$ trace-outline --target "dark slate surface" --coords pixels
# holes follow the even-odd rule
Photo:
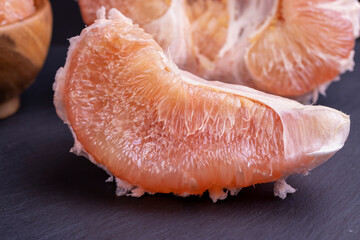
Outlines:
[[[106,174],[87,160],[67,152],[73,143],[70,132],[57,117],[52,102],[53,93],[51,88],[56,70],[65,63],[66,46],[53,46],[43,70],[34,84],[22,95],[22,107],[16,115],[6,120],[0,121],[0,239],[356,239],[360,239],[360,95],[360,65],[356,67],[355,71],[344,75],[341,82],[335,83],[328,89],[328,98],[320,98],[320,104],[339,109],[351,115],[352,127],[349,138],[343,149],[324,165],[312,171],[309,176],[292,176],[287,181],[299,191],[284,200],[273,197],[272,190],[273,184],[264,184],[242,190],[237,197],[230,197],[226,200],[213,204],[206,195],[201,198],[196,197],[182,198],[161,194],[139,198],[115,197],[115,185],[110,183],[105,183]],[[76,2],[72,0],[52,1],[54,13],[53,44],[65,44],[67,38],[79,33],[84,25],[81,21]],[[360,56],[358,52],[356,58],[360,64]]]
[[[163,194],[147,195],[139,199],[127,197],[116,197],[114,184],[105,182],[107,175],[87,160],[68,152],[74,141],[69,131],[56,115],[52,100],[52,84],[56,70],[65,63],[66,46],[53,46],[43,70],[35,83],[23,94],[21,110],[14,116],[0,122],[0,239],[185,239],[343,239],[360,239],[360,106],[360,64],[354,72],[345,74],[340,82],[332,84],[328,91],[328,97],[320,99],[320,104],[340,109],[351,116],[352,126],[349,138],[345,146],[329,161],[306,176],[299,175],[290,177],[287,182],[299,190],[284,200],[273,197],[272,190],[273,184],[264,184],[242,190],[237,197],[230,197],[213,205],[208,196],[183,198]],[[355,56],[360,63],[360,51]]]

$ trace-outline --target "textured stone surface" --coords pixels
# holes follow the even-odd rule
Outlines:
[[[105,182],[107,176],[105,172],[84,158],[69,153],[73,140],[70,132],[57,116],[52,101],[52,85],[56,70],[64,63],[67,46],[53,46],[43,70],[36,81],[22,96],[22,106],[17,114],[0,122],[0,239],[98,239],[102,238],[135,239],[187,239],[191,238],[224,239],[359,239],[360,235],[360,146],[360,97],[358,93],[360,88],[360,65],[357,65],[354,72],[345,74],[340,82],[335,83],[327,90],[328,98],[321,97],[319,103],[341,110],[351,115],[351,130],[349,138],[342,150],[326,163],[313,171],[307,176],[296,175],[289,178],[287,182],[299,191],[283,200],[274,197],[272,192],[273,184],[263,184],[241,190],[238,196],[228,198],[215,204],[206,196],[183,198],[165,194],[147,195],[138,199],[129,197],[115,197],[115,184]],[[360,51],[356,55],[356,60],[360,63]]]

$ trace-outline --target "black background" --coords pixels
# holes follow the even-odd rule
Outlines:
[[[58,45],[63,45],[68,44],[68,39],[74,36],[79,35],[81,31],[85,26],[85,25],[82,21],[79,8],[77,2],[74,0],[50,0],[53,10],[54,25],[52,43]]]
[[[22,96],[22,106],[17,114],[5,120],[0,121],[0,239],[317,239],[360,239],[360,107],[360,65],[356,66],[355,71],[342,76],[342,80],[331,85],[327,92],[327,97],[320,97],[319,104],[333,107],[351,115],[351,130],[349,138],[344,147],[325,164],[314,170],[307,176],[298,175],[289,177],[288,183],[299,190],[284,200],[273,197],[272,191],[273,183],[258,185],[242,190],[237,197],[230,197],[213,205],[208,196],[183,198],[165,194],[147,195],[141,198],[116,197],[114,184],[105,182],[107,175],[87,160],[69,153],[73,140],[70,132],[57,116],[52,101],[53,95],[52,86],[56,70],[64,64],[68,45],[67,38],[78,35],[84,26],[81,20],[76,1],[68,0],[53,0],[54,20],[54,34],[48,58],[42,71],[35,82]],[[355,59],[360,63],[360,55],[358,50]]]

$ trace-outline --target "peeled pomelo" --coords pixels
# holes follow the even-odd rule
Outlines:
[[[191,194],[200,195],[208,190],[213,201],[226,198],[228,191],[235,195],[241,188],[256,184],[280,180],[275,186],[275,194],[283,198],[294,189],[287,185],[283,179],[291,174],[304,173],[323,163],[342,147],[348,136],[350,125],[349,116],[331,108],[320,106],[305,106],[295,101],[260,92],[247,87],[212,81],[207,81],[178,68],[164,53],[152,37],[115,9],[110,10],[108,19],[104,18],[106,10],[102,9],[96,22],[83,30],[80,36],[72,38],[65,66],[58,71],[54,85],[54,102],[58,115],[71,128],[75,141],[72,152],[86,157],[116,178],[118,195],[140,196],[146,192],[153,193],[172,193],[186,197]]]
[[[245,62],[254,82],[259,89],[285,96],[299,96],[330,82],[347,70],[353,70],[353,51],[355,40],[359,33],[360,11],[358,0],[317,0],[307,1],[303,0],[291,1],[277,1],[278,7],[270,21],[251,38],[252,43],[247,50],[245,57]]]
[[[84,21],[88,24],[93,23],[97,9],[103,6],[109,8],[116,8],[132,19],[154,37],[164,50],[169,49],[173,59],[179,67],[208,79],[220,79],[225,82],[246,85],[271,93],[294,98],[313,92],[316,98],[318,92],[324,92],[327,86],[342,73],[353,68],[353,53],[355,38],[359,36],[360,8],[357,0],[203,0],[180,0],[176,1],[166,0],[133,1],[97,0],[78,0]]]
[[[103,6],[107,9],[116,8],[120,10],[124,14],[127,16],[131,16],[136,23],[143,25],[148,23],[162,16],[168,9],[172,1],[170,0],[146,0],[148,1],[140,0],[107,0],[85,1],[82,0],[78,1],[82,15],[85,23],[90,25],[97,19],[96,12],[99,8]]]
[[[23,19],[29,16],[35,12],[35,7],[34,0],[1,0],[0,3],[0,25],[4,25],[10,23]]]

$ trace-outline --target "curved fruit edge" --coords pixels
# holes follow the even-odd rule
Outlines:
[[[56,74],[55,81],[53,85],[54,97],[54,103],[56,110],[57,114],[69,128],[71,132],[74,139],[74,146],[69,151],[79,156],[82,156],[88,159],[97,166],[101,168],[111,177],[113,176],[109,170],[103,165],[96,162],[94,158],[90,154],[86,152],[82,145],[79,141],[68,119],[66,110],[64,104],[63,106],[64,100],[63,94],[65,89],[65,80],[66,82],[65,74],[66,70],[64,70],[69,68],[69,64],[66,62],[65,66],[59,69]],[[70,39],[70,46],[67,55],[67,59],[70,59],[77,46],[77,44],[80,40],[79,36]]]
[[[63,94],[65,89],[66,78],[65,74],[69,68],[69,64],[67,60],[65,66],[60,68],[57,72],[55,77],[55,81],[53,85],[54,97],[54,103],[56,110],[56,112],[60,119],[67,125],[71,132],[74,139],[74,145],[69,151],[79,156],[85,157],[90,160],[94,164],[105,171],[110,177],[105,182],[111,182],[115,180],[116,186],[116,195],[119,196],[128,195],[126,196],[138,197],[142,196],[144,193],[153,194],[152,192],[146,192],[140,187],[126,183],[126,182],[116,177],[103,165],[97,162],[92,155],[85,150],[83,146],[78,140],[76,134],[71,126],[67,116],[67,114],[64,104],[64,98]],[[67,54],[66,60],[70,59],[77,48],[78,42],[82,41],[81,40],[81,36],[77,36],[69,39],[70,45]],[[103,6],[97,13],[98,19],[105,19],[105,9]],[[124,18],[124,20],[132,24],[132,21],[128,18]]]
[[[285,127],[285,125],[281,117],[284,112],[295,109],[303,109],[307,107],[295,101],[286,99],[257,91],[247,87],[222,83],[223,82],[209,82],[195,76],[190,73],[179,70],[174,63],[173,63],[163,55],[164,64],[168,66],[176,73],[181,75],[183,81],[193,85],[199,85],[205,88],[215,89],[217,91],[221,91],[244,97],[263,104],[271,108],[278,113],[283,124]],[[55,93],[54,98],[54,102],[58,116],[68,125],[73,135],[75,143],[71,151],[78,155],[87,157],[92,162],[103,169],[112,177],[112,175],[105,166],[98,164],[92,156],[86,152],[81,144],[77,139],[77,137],[72,128],[67,117],[67,113],[63,105],[64,101],[62,93],[63,94],[65,87],[66,73],[69,68],[69,64],[67,61],[64,68],[60,68],[56,75],[56,80],[53,86]],[[117,195],[128,195],[137,197],[142,195],[146,192],[141,188],[131,185],[116,177],[117,189]],[[321,159],[321,163],[329,158],[333,154],[343,146],[343,140],[347,138],[348,131],[339,138],[340,145],[332,146],[328,149],[326,148],[319,152],[315,152],[313,156],[317,156]],[[228,195],[221,189],[209,189],[209,194],[215,203],[219,199],[223,199]],[[71,59],[72,55],[77,47],[78,43],[81,39],[81,35],[70,39],[70,47],[69,47],[67,59]],[[132,21],[124,16],[116,10],[112,12],[110,10],[110,15],[109,19],[118,19],[131,22]],[[324,110],[330,110],[331,113],[339,113],[338,111],[325,107],[318,107]],[[105,22],[100,22],[95,27],[100,27],[111,23],[103,21]],[[98,14],[99,18],[105,18],[105,10]],[[236,194],[240,189],[230,189],[231,194]],[[286,141],[286,129],[284,128],[284,148]],[[183,196],[188,196],[187,192],[180,195]],[[349,117],[343,113],[344,119]],[[280,102],[282,107],[277,106]],[[88,28],[93,27],[93,25]]]
[[[352,23],[354,40],[359,37],[360,33],[360,3],[356,0],[339,0],[337,1],[317,4],[317,7],[326,9],[341,13],[343,18],[347,20]],[[335,61],[339,63],[339,74],[336,78],[332,79],[325,83],[319,86],[312,91],[312,100],[310,96],[311,93],[296,97],[293,99],[299,100],[305,104],[307,104],[310,102],[316,102],[318,98],[319,93],[325,96],[326,89],[329,87],[332,82],[340,80],[340,75],[347,71],[353,71],[355,63],[354,60],[355,51],[353,49],[347,58],[343,59],[339,59],[333,56],[320,53],[318,55],[323,57],[323,59],[330,58]],[[274,8],[271,12],[271,14],[261,27],[250,36],[251,42],[264,32],[270,25],[272,21],[275,16],[280,0],[275,1]],[[245,51],[245,64],[248,70],[249,69],[248,56],[253,44],[250,44]],[[252,75],[250,72],[249,70],[250,75]]]
[[[119,178],[113,176],[113,175],[104,165],[97,163],[93,156],[85,150],[81,143],[79,142],[75,132],[71,126],[67,116],[67,112],[64,105],[64,98],[63,94],[65,89],[66,77],[65,75],[70,66],[67,60],[65,66],[60,68],[57,72],[55,77],[55,81],[53,85],[54,95],[54,103],[57,114],[69,128],[74,139],[74,145],[69,151],[79,156],[82,156],[90,160],[94,164],[104,170],[110,177],[105,182],[113,182],[115,179],[116,186],[116,190],[115,192],[117,196],[125,196],[140,197],[146,193],[151,194],[155,194],[147,191],[138,186],[132,185]],[[81,42],[81,35],[69,39],[70,45],[68,51],[66,60],[71,59],[73,54],[77,48],[78,42]],[[219,199],[225,199],[228,192],[224,193],[222,189],[209,189],[208,191],[211,199],[215,202]],[[167,64],[168,67],[175,72],[180,71],[172,60],[168,60],[164,53],[160,52],[159,53]],[[111,15],[114,18],[122,18],[126,21],[132,22],[131,20],[118,13],[117,11],[113,11]],[[98,19],[105,19],[105,8],[102,8],[97,14]],[[233,189],[229,189],[231,195],[237,195],[241,188],[235,188]],[[186,193],[179,194],[173,194],[179,196],[186,197],[192,194]],[[90,28],[94,25],[87,27]]]
[[[356,0],[342,0],[337,2],[323,3],[319,4],[318,7],[335,11],[342,12],[343,17],[347,19],[352,22],[354,34],[355,39],[359,37],[360,33],[360,3]],[[355,52],[356,51],[352,50],[348,58],[340,60],[340,74],[341,74],[347,71],[353,71],[354,65],[355,65],[354,58]],[[339,76],[327,83],[325,83],[314,90],[314,96],[312,100],[314,102],[316,102],[319,94],[326,96],[326,91],[327,89],[333,81],[339,81],[340,77]],[[353,6],[343,7],[347,4],[351,5]]]
[[[338,132],[336,128],[336,133],[340,132],[344,134],[332,135],[332,140],[326,144],[321,148],[321,152],[317,151],[318,155],[312,155],[312,153],[308,153],[308,156],[316,156],[309,170],[310,170],[321,164],[342,148],[349,134],[350,128],[350,120],[349,116],[337,110],[324,106],[305,106],[294,100],[288,99],[278,96],[265,93],[245,86],[229,84],[217,81],[206,81],[188,72],[184,71],[178,70],[182,77],[183,81],[196,86],[201,86],[205,88],[213,88],[219,91],[247,98],[251,100],[262,104],[274,110],[279,116],[283,126],[283,133],[285,157],[286,159],[291,160],[295,159],[296,153],[287,150],[293,149],[296,144],[291,138],[291,132],[294,128],[284,122],[285,115],[294,111],[299,110],[306,111],[309,115],[314,111],[319,111],[320,114],[326,115],[329,117],[333,117],[336,115],[338,122],[341,122],[341,128]],[[297,152],[302,152],[301,148],[297,147]],[[321,157],[319,153],[323,154]],[[320,111],[324,111],[321,114]]]
[[[68,120],[66,111],[62,103],[63,103],[63,97],[60,93],[64,89],[65,79],[63,76],[65,71],[64,68],[61,68],[57,71],[56,76],[56,80],[53,85],[53,89],[55,93],[54,99],[54,103],[56,110],[57,114],[69,128],[71,132],[74,139],[74,145],[70,150],[70,151],[78,156],[82,156],[88,159],[93,163],[104,170],[111,178],[113,176],[107,168],[101,164],[97,163],[93,157],[88,153],[85,151],[81,143],[79,142],[77,137],[75,133]],[[73,37],[72,40],[76,40]],[[70,53],[70,48],[69,51]]]
[[[339,0],[335,1],[330,1],[326,3],[320,3],[316,6],[322,8],[339,12],[341,12],[343,17],[347,19],[351,22],[352,22],[354,35],[355,38],[358,38],[360,34],[360,3],[356,0]]]

